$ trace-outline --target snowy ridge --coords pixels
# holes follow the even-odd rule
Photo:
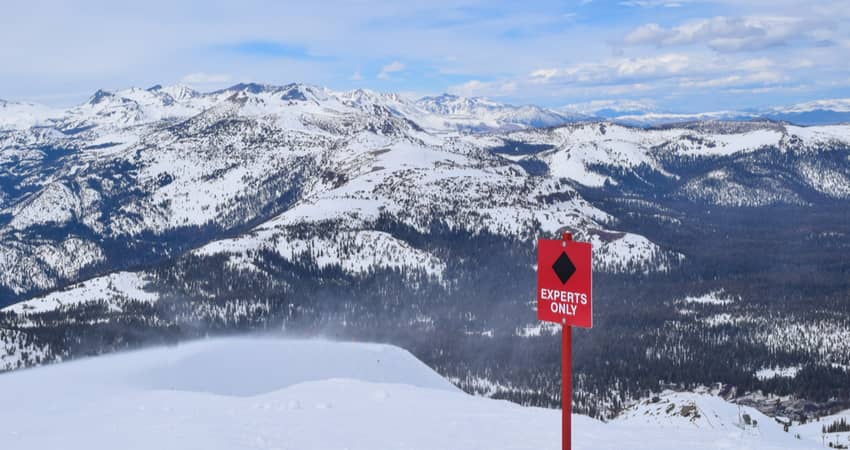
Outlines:
[[[642,236],[630,233],[612,233],[602,233],[590,236],[589,241],[594,247],[593,257],[594,269],[605,272],[620,273],[639,271],[648,272],[667,272],[684,260],[685,256],[676,252],[666,251],[656,244]],[[646,263],[652,261],[651,265]]]
[[[588,187],[618,186],[619,181],[611,173],[643,180],[648,172],[667,178],[669,183],[678,185],[676,195],[688,200],[730,207],[753,207],[777,204],[807,205],[796,185],[779,176],[764,176],[766,169],[753,164],[768,164],[773,160],[794,159],[793,168],[801,182],[816,192],[833,198],[844,199],[850,195],[850,173],[846,162],[826,155],[850,149],[850,128],[845,125],[803,127],[766,122],[703,122],[673,127],[643,129],[603,122],[597,123],[572,124],[548,130],[526,130],[504,135],[501,139],[484,141],[510,161],[543,164],[548,175],[566,178]],[[735,166],[728,164],[712,171],[683,176],[670,170],[672,162],[696,159],[735,160]],[[523,152],[518,144],[537,148],[530,152]],[[747,162],[747,155],[759,154]],[[504,150],[513,146],[516,151]]]
[[[770,417],[749,406],[739,405],[727,402],[710,389],[700,387],[694,392],[677,392],[668,390],[636,403],[622,412],[612,423],[635,427],[668,429],[673,434],[684,428],[713,430],[720,440],[714,443],[718,448],[753,448],[761,443],[769,448],[781,449],[793,444],[793,448],[821,448],[825,442],[846,443],[850,432],[822,434],[823,427],[843,419],[850,421],[850,411],[839,412],[808,423],[799,423],[783,417]],[[762,370],[759,376],[794,376],[796,368],[767,369]],[[690,442],[689,447],[697,442]]]
[[[850,112],[850,98],[837,98],[835,99],[826,99],[800,103],[786,107],[775,108],[774,111],[779,112],[791,113],[794,112],[806,112],[816,110],[829,110],[841,112]]]
[[[675,182],[683,176],[669,170],[669,160],[734,157],[767,151],[807,156],[795,169],[809,187],[837,199],[850,196],[850,174],[836,161],[818,161],[817,154],[850,146],[850,126],[798,127],[770,122],[726,123],[710,122],[644,130],[605,122],[563,124],[555,128],[533,129],[566,119],[545,110],[504,105],[487,100],[445,96],[412,101],[399,95],[360,90],[341,92],[304,84],[276,86],[248,83],[205,94],[180,86],[96,92],[87,103],[66,110],[43,126],[0,132],[0,172],[16,182],[14,188],[0,190],[0,283],[15,294],[35,293],[76,281],[80,273],[107,273],[112,263],[99,241],[130,242],[147,235],[164,236],[196,228],[215,233],[251,224],[262,243],[227,251],[249,268],[248,251],[274,247],[283,256],[309,255],[321,266],[340,263],[350,273],[359,273],[391,253],[400,257],[380,268],[419,266],[438,277],[443,263],[374,227],[381,220],[391,220],[427,234],[435,224],[472,233],[489,232],[528,240],[568,229],[597,245],[597,269],[614,272],[668,271],[683,258],[636,234],[619,231],[611,216],[583,198],[575,187],[617,186],[618,178],[611,171],[639,178],[648,171]],[[779,203],[804,204],[801,195],[778,179],[767,178],[759,185],[745,184],[733,170],[720,169],[683,180],[676,195],[694,201],[741,207]],[[292,236],[295,229],[334,222],[358,249],[347,249],[323,236]],[[522,129],[511,133],[471,134],[457,130],[483,124],[490,130]],[[24,237],[39,229],[60,230],[40,241]],[[498,149],[531,145],[532,152]],[[278,245],[284,235],[294,239],[292,245]],[[71,262],[67,256],[71,249],[80,255]]]
[[[450,147],[437,149],[410,142],[393,143],[372,138],[347,146],[322,164],[347,178],[345,185],[319,183],[288,211],[260,226],[247,236],[207,245],[199,254],[209,255],[221,252],[233,255],[246,267],[253,266],[246,258],[246,252],[272,247],[288,260],[306,254],[316,260],[319,265],[339,264],[350,273],[358,273],[370,267],[392,267],[421,268],[433,275],[441,275],[444,264],[435,258],[396,240],[386,233],[367,231],[382,213],[423,232],[427,232],[435,218],[453,228],[479,232],[483,230],[511,236],[529,237],[537,225],[544,233],[555,234],[563,227],[578,230],[591,230],[580,235],[598,245],[597,268],[604,271],[621,272],[635,266],[653,270],[667,270],[669,265],[648,265],[647,261],[667,257],[661,248],[640,236],[626,233],[608,233],[596,222],[609,219],[605,213],[593,207],[575,194],[569,201],[542,203],[539,198],[552,190],[567,191],[569,186],[549,183],[535,184],[514,170],[504,167],[482,166],[480,161],[463,154],[463,150]],[[299,237],[289,230],[308,224],[329,223],[335,223],[339,231],[335,236]],[[411,214],[410,211],[428,211],[428,214]],[[674,256],[671,263],[680,257]]]
[[[145,281],[140,273],[128,272],[119,272],[91,279],[71,286],[63,290],[15,304],[4,308],[0,311],[22,314],[35,313],[60,309],[66,306],[74,305],[96,301],[106,301],[112,309],[117,308],[117,299],[123,299],[135,301],[150,302],[157,300],[157,294],[144,291]]]
[[[306,238],[300,238],[288,234],[284,231],[278,232],[262,230],[247,236],[224,241],[215,241],[195,251],[197,255],[208,256],[216,254],[230,254],[230,265],[235,268],[255,271],[260,270],[251,260],[258,250],[265,249],[273,250],[286,259],[292,261],[304,258],[313,261],[320,268],[337,265],[350,274],[362,274],[373,270],[391,268],[398,269],[423,270],[430,275],[441,278],[445,269],[445,264],[434,256],[417,249],[387,233],[368,230],[340,231],[330,236],[313,236]]]
[[[745,132],[729,133],[719,129],[715,132],[680,128],[652,129],[648,130],[603,122],[562,126],[552,130],[534,130],[511,133],[507,137],[526,143],[550,145],[555,148],[537,155],[547,162],[553,175],[567,177],[589,186],[601,186],[607,178],[588,169],[591,164],[602,164],[632,169],[645,165],[661,173],[665,173],[658,160],[661,156],[699,156],[703,157],[722,156],[755,151],[768,147],[781,147],[785,135],[798,136],[811,146],[817,146],[829,140],[838,140],[847,143],[850,136],[842,127],[830,127],[814,128],[789,127],[785,130],[772,128],[756,128]]]
[[[386,108],[394,114],[411,119],[433,131],[493,131],[557,125],[588,119],[588,116],[559,112],[531,105],[517,106],[504,104],[481,98],[466,98],[448,94],[414,100],[395,94],[380,93],[363,89],[348,91],[332,91],[323,87],[301,84],[278,86],[253,83],[240,83],[229,88],[209,93],[201,93],[182,85],[163,86],[157,85],[147,89],[133,88],[112,91],[98,90],[84,104],[64,110],[28,103],[13,103],[0,101],[0,130],[24,130],[33,126],[53,124],[66,131],[92,126],[113,128],[142,125],[164,120],[174,120],[193,116],[224,101],[244,101],[244,94],[274,96],[282,102],[324,104],[331,102],[373,112],[375,104]]]
[[[760,109],[714,111],[690,113],[675,113],[660,111],[640,102],[627,102],[623,105],[609,104],[610,102],[593,102],[563,108],[568,111],[578,110],[586,114],[598,116],[622,124],[647,127],[708,120],[735,121],[761,119],[784,121],[801,125],[822,125],[844,123],[850,122],[850,98],[836,98],[810,101],[791,105]]]
[[[61,115],[61,111],[41,105],[31,103],[15,102],[9,102],[0,100],[0,132],[7,130],[21,130],[36,126],[46,125],[50,119]]]
[[[806,448],[809,444],[796,439],[775,420],[750,407],[732,404],[708,392],[680,392],[666,391],[648,400],[642,401],[625,410],[614,422],[632,427],[668,429],[673,433],[683,429],[711,430],[718,440],[712,443],[717,448],[754,448],[763,444],[768,448],[783,448],[796,440],[795,447]],[[686,444],[691,446],[694,442]]]
[[[556,126],[568,123],[591,119],[591,117],[576,113],[568,113],[545,109],[533,105],[516,106],[503,104],[482,98],[467,98],[449,94],[433,97],[425,97],[417,101],[415,105],[425,112],[435,115],[439,120],[425,120],[430,125],[437,125],[441,121],[443,127],[474,131],[504,131],[514,129],[546,127]]]
[[[617,183],[613,179],[593,170],[594,165],[612,166],[631,170],[644,166],[668,176],[674,176],[664,170],[659,160],[666,156],[689,157],[708,157],[725,156],[754,151],[769,147],[779,147],[786,133],[771,128],[756,129],[742,133],[706,132],[684,128],[657,129],[647,130],[603,122],[563,126],[553,130],[532,130],[509,134],[508,138],[526,143],[547,145],[553,148],[535,155],[546,163],[552,175],[572,179],[586,186],[601,186],[606,182]],[[806,130],[812,145],[820,144],[823,140],[814,138],[811,131]],[[787,133],[793,135],[799,128],[789,128]],[[844,135],[843,142],[850,140],[850,135]]]
[[[0,242],[0,283],[18,293],[34,289],[45,289],[53,287],[63,280],[71,280],[77,277],[83,269],[90,267],[104,260],[103,252],[96,243],[73,236],[59,241],[40,240],[25,242],[13,238]]]
[[[610,120],[626,125],[643,126],[650,126],[698,121],[713,120],[747,120],[761,117],[757,114],[737,111],[714,111],[710,112],[687,114],[681,114],[657,112],[632,113],[612,116]]]
[[[459,391],[404,350],[386,345],[264,339],[218,339],[89,359],[0,376],[0,402],[19,406],[0,412],[0,422],[8,432],[4,442],[19,450],[61,447],[103,449],[120,447],[174,449],[286,448],[313,449],[346,448],[354,450],[379,448],[444,449],[493,448],[497,449],[560,448],[560,411],[524,407],[504,401],[473,397]],[[669,449],[688,447],[696,450],[717,448],[778,449],[811,448],[778,429],[778,424],[751,412],[759,421],[759,433],[749,433],[735,427],[695,426],[686,419],[646,424],[626,417],[607,424],[574,414],[574,448],[579,449]],[[736,413],[736,407],[716,398],[694,397],[702,412],[724,414],[711,422],[725,425]],[[90,439],[96,427],[97,440]]]
[[[792,432],[799,434],[806,439],[814,446],[827,446],[832,443],[833,448],[838,448],[838,444],[847,446],[850,445],[850,431],[838,432],[822,433],[824,427],[843,421],[850,424],[850,410],[846,410],[822,417],[818,420],[803,424],[798,424],[792,427]]]

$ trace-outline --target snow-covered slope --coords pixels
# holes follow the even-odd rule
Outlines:
[[[839,445],[850,447],[850,431],[839,431],[823,433],[825,427],[843,422],[850,425],[850,409],[836,413],[821,417],[817,420],[802,424],[796,424],[792,426],[790,431],[795,434],[799,434],[802,438],[806,440],[814,447],[827,447],[831,443],[835,449]]]
[[[692,122],[696,121],[727,120],[731,121],[746,120],[752,120],[760,117],[759,115],[751,113],[735,111],[711,111],[713,112],[695,113],[680,113],[648,112],[632,113],[616,115],[608,119],[619,124],[637,126],[648,127],[660,125]]]
[[[833,199],[850,199],[850,167],[833,149],[850,149],[850,126],[799,127],[771,122],[703,122],[647,130],[604,122],[570,123],[576,118],[535,107],[518,107],[448,95],[412,101],[398,95],[359,90],[340,92],[301,83],[278,86],[247,83],[207,94],[176,86],[96,92],[86,103],[60,112],[42,125],[0,131],[0,296],[22,300],[98,275],[129,268],[124,255],[132,253],[135,264],[163,260],[190,250],[199,255],[224,255],[233,265],[254,271],[257,252],[272,250],[286,260],[309,259],[319,267],[338,266],[351,275],[386,269],[419,269],[436,278],[443,277],[447,262],[378,225],[389,222],[427,235],[434,226],[470,234],[489,233],[526,241],[566,229],[595,244],[596,270],[612,272],[670,271],[684,256],[620,227],[616,218],[585,198],[580,188],[605,188],[633,179],[648,185],[666,179],[672,196],[679,200],[738,207],[807,203],[808,192],[799,193],[800,185]],[[694,171],[693,162],[708,159],[721,167]],[[490,130],[520,129],[509,133],[468,134],[469,127]],[[789,166],[775,171],[776,161]],[[332,237],[322,230],[338,230]]]
[[[61,110],[56,109],[36,104],[24,102],[11,102],[0,100],[0,131],[7,130],[18,130],[46,124],[53,118],[61,115]]]
[[[79,449],[298,449],[305,450],[398,448],[413,449],[560,449],[560,411],[521,407],[509,402],[473,397],[461,392],[402,349],[385,345],[263,339],[218,339],[102,357],[0,375],[0,403],[16,407],[0,409],[4,448],[19,450],[52,448]],[[685,418],[665,424],[624,420],[606,424],[583,416],[573,416],[575,449],[795,449],[810,448],[810,443],[796,440],[766,420],[758,434],[717,426],[696,426]],[[734,407],[712,399],[712,412],[730,415]],[[711,418],[723,424],[729,417]]]
[[[13,312],[18,314],[37,313],[46,311],[59,310],[67,306],[99,301],[106,301],[115,309],[121,300],[151,302],[157,299],[157,294],[144,291],[145,282],[141,273],[133,272],[117,272],[108,275],[91,279],[68,287],[60,291],[53,292],[47,295],[20,302],[4,308],[0,311]]]
[[[203,249],[202,254],[227,253],[250,269],[250,252],[272,248],[285,258],[308,256],[323,266],[338,264],[352,274],[379,268],[419,266],[439,278],[445,262],[373,227],[377,219],[386,217],[425,233],[434,223],[475,233],[486,231],[526,239],[568,228],[596,244],[598,270],[667,270],[682,258],[639,235],[609,229],[617,224],[609,214],[583,199],[573,184],[599,188],[621,182],[617,175],[642,178],[648,171],[676,184],[674,195],[686,200],[734,207],[807,202],[786,177],[762,175],[769,167],[752,167],[752,161],[701,173],[676,173],[675,163],[700,158],[737,158],[771,149],[775,151],[755,159],[801,157],[791,169],[802,184],[837,200],[850,197],[850,173],[845,162],[820,158],[817,153],[850,146],[850,127],[799,127],[768,122],[737,123],[711,122],[644,130],[605,122],[570,124],[544,129],[528,128],[570,122],[569,117],[535,107],[518,107],[448,95],[411,101],[399,95],[360,90],[341,92],[304,84],[273,86],[250,83],[202,94],[181,86],[96,92],[86,103],[64,111],[43,126],[0,131],[0,223],[0,284],[17,296],[53,289],[92,273],[102,273],[114,263],[102,242],[131,243],[149,233],[167,239],[194,227],[219,232],[252,224],[252,232]],[[304,235],[304,229],[333,223],[341,232],[336,237]],[[505,134],[471,135],[456,132],[464,127],[523,130]],[[35,239],[31,230],[60,230]],[[510,152],[517,143],[539,150]]]
[[[839,124],[850,122],[850,99],[844,98],[835,98],[810,101],[791,105],[761,109],[733,110],[687,113],[676,113],[660,111],[645,105],[633,104],[634,108],[627,108],[619,110],[607,109],[604,101],[599,103],[597,108],[593,108],[594,104],[582,105],[582,111],[588,114],[599,116],[621,124],[640,126],[650,126],[712,120],[735,121],[761,119],[789,122],[793,124],[805,126]]]
[[[272,248],[286,258],[308,255],[321,266],[343,262],[344,269],[354,274],[376,268],[419,266],[439,278],[445,263],[372,226],[382,216],[426,232],[434,222],[475,233],[485,231],[527,239],[538,233],[556,233],[563,228],[588,230],[580,238],[595,239],[608,249],[601,252],[599,269],[620,271],[627,265],[646,267],[649,260],[665,251],[642,237],[619,233],[604,233],[609,216],[582,199],[567,183],[532,177],[512,161],[491,154],[486,148],[490,138],[457,133],[456,118],[468,113],[497,128],[505,121],[518,125],[525,110],[478,99],[448,98],[415,104],[396,95],[362,91],[339,92],[304,84],[279,85],[241,84],[205,95],[180,86],[96,92],[88,101],[51,120],[49,126],[0,132],[0,177],[8,181],[0,190],[0,285],[19,296],[49,290],[112,267],[116,258],[108,253],[108,245],[133,247],[149,234],[166,241],[179,232],[202,237],[195,229],[207,230],[213,236],[196,244],[211,242],[217,233],[251,224],[256,228],[249,236],[235,238],[246,245],[222,244],[203,249],[204,255],[221,248],[245,262],[249,251]],[[337,237],[293,235],[294,230],[334,222],[341,232]],[[173,248],[164,248],[159,256],[166,257]],[[46,228],[54,233],[32,233]],[[141,261],[154,255],[140,254]]]
[[[448,94],[420,99],[414,104],[421,110],[430,113],[431,117],[420,116],[423,122],[435,128],[445,128],[474,131],[504,131],[516,129],[558,126],[567,123],[590,120],[591,117],[576,113],[569,113],[546,109],[531,105],[518,106],[508,105],[481,98],[469,98]]]
[[[839,98],[837,99],[828,99],[811,101],[797,104],[785,107],[774,108],[764,113],[764,116],[777,120],[782,120],[802,125],[813,125],[833,123],[846,123],[850,122],[850,98]]]
[[[544,130],[525,130],[505,135],[496,145],[503,149],[518,145],[535,146],[540,150],[529,152],[501,150],[509,159],[516,161],[535,161],[544,164],[550,175],[567,178],[586,186],[600,188],[608,184],[617,185],[619,181],[615,175],[643,180],[647,174],[658,175],[677,187],[676,194],[688,200],[726,206],[761,206],[780,203],[801,204],[806,203],[796,191],[800,183],[821,194],[834,198],[847,198],[850,193],[850,171],[840,152],[850,148],[850,125],[804,127],[768,122],[728,122],[712,121],[649,129],[635,128],[607,122],[575,124]],[[695,172],[687,164],[696,159],[720,161],[715,170]],[[795,179],[789,183],[788,176],[775,168],[785,164]]]
[[[594,165],[612,166],[631,170],[644,166],[666,175],[673,176],[664,170],[661,159],[665,157],[718,157],[750,152],[773,146],[779,149],[785,136],[811,136],[803,144],[816,145],[823,141],[816,138],[818,131],[797,127],[784,128],[767,124],[731,133],[722,129],[723,125],[719,124],[717,129],[712,129],[710,124],[706,124],[706,129],[695,129],[687,127],[676,127],[647,130],[610,123],[601,122],[565,126],[549,130],[529,130],[510,134],[507,138],[529,144],[545,145],[553,148],[535,155],[548,164],[550,171],[553,175],[572,179],[588,186],[602,186],[606,180],[610,182],[616,181],[592,169]],[[845,142],[850,140],[850,129],[842,129],[839,133]],[[832,126],[824,130],[834,130]]]
[[[754,408],[732,404],[719,397],[706,392],[700,393],[664,391],[664,393],[632,406],[611,423],[630,428],[665,430],[669,432],[669,444],[676,443],[672,448],[699,448],[700,443],[676,436],[684,430],[697,430],[715,435],[710,448],[810,448],[811,443],[796,438],[793,433],[785,430],[783,425],[776,420],[761,413]]]

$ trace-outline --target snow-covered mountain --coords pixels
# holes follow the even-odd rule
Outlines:
[[[539,405],[557,400],[542,393],[555,366],[529,364],[530,374],[497,368],[516,365],[512,358],[546,349],[553,331],[535,322],[532,297],[535,239],[568,231],[593,244],[595,280],[602,280],[600,322],[617,330],[593,335],[590,348],[616,348],[604,365],[592,366],[577,382],[584,410],[603,418],[623,402],[644,395],[648,381],[687,367],[687,384],[740,383],[748,388],[809,392],[755,376],[766,367],[800,367],[800,376],[841,380],[840,374],[822,372],[850,364],[843,346],[810,349],[824,333],[841,340],[848,323],[834,292],[845,292],[845,254],[850,193],[850,127],[843,125],[805,127],[772,121],[702,121],[644,128],[555,114],[548,110],[446,96],[412,101],[400,95],[358,90],[342,92],[305,84],[271,85],[247,83],[205,94],[177,86],[97,92],[85,103],[0,129],[0,340],[0,372],[120,349],[239,330],[282,329],[307,334],[323,333],[404,343],[464,389]],[[682,313],[711,305],[681,307],[680,298],[723,290],[744,299],[725,309]],[[786,269],[803,265],[824,273],[781,292],[761,293],[785,284],[758,285],[764,280],[787,279]],[[817,316],[785,314],[802,297],[818,304]],[[793,354],[782,353],[774,343],[796,335]],[[713,366],[712,352],[723,352],[736,365]],[[764,315],[764,320],[725,323],[724,317]],[[814,400],[791,412],[834,406]],[[844,385],[819,383],[829,395]],[[707,235],[729,247],[704,246]],[[788,245],[805,245],[789,258]]]
[[[604,102],[595,108],[593,104],[587,105],[582,105],[582,111],[590,116],[601,117],[621,124],[644,127],[701,121],[731,121],[770,120],[805,126],[844,124],[850,122],[850,99],[843,99],[839,98],[811,101],[785,106],[758,109],[714,111],[690,113],[674,113],[640,105],[632,109],[626,108],[620,108],[612,109]],[[563,111],[575,111],[575,107],[566,107]]]
[[[519,131],[505,135],[501,152],[507,157],[518,162],[536,163],[546,168],[550,176],[572,179],[585,186],[603,187],[620,183],[624,178],[656,176],[658,185],[669,185],[674,189],[670,195],[726,206],[759,206],[787,203],[806,203],[798,189],[801,184],[829,198],[846,199],[850,194],[850,173],[842,156],[850,144],[850,126],[844,125],[814,127],[803,127],[766,121],[740,122],[710,121],[650,129],[641,129],[606,122],[567,125],[551,129]],[[788,170],[783,177],[752,177],[755,165],[776,165],[778,161],[785,161]],[[697,174],[684,172],[691,170],[678,164],[692,158],[724,162],[716,167]]]
[[[827,123],[846,123],[850,122],[850,99],[845,98],[843,99],[836,99],[820,100],[796,104],[788,107],[784,107],[774,108],[764,113],[765,116],[775,120],[780,120],[803,125],[813,125]]]
[[[727,206],[754,206],[807,203],[801,186],[832,199],[850,199],[850,168],[840,157],[824,156],[850,147],[850,126],[802,127],[771,122],[694,122],[678,126],[644,129],[607,122],[562,123],[577,119],[534,107],[513,107],[482,99],[444,95],[411,102],[398,95],[360,90],[341,92],[304,84],[277,86],[247,83],[207,94],[180,86],[96,92],[88,101],[26,127],[26,120],[0,134],[0,285],[7,299],[26,299],[29,294],[66,286],[90,276],[168,258],[185,251],[204,256],[222,255],[235,267],[255,269],[257,255],[268,250],[290,261],[306,258],[323,267],[338,265],[351,275],[379,269],[420,269],[440,279],[445,276],[446,261],[374,225],[386,220],[426,233],[436,224],[470,233],[488,232],[524,240],[569,229],[595,244],[597,269],[604,271],[667,271],[684,257],[635,233],[616,229],[616,218],[584,199],[576,188],[604,188],[650,177],[672,197]],[[698,173],[680,163],[694,159],[717,162]],[[770,176],[769,167],[781,159],[787,164],[781,177]],[[480,135],[457,132],[472,129],[521,129]],[[315,230],[330,224],[337,230],[331,237]],[[754,166],[769,175],[753,180]]]
[[[215,243],[202,251],[242,252],[275,247],[285,237],[292,249],[279,248],[279,253],[291,258],[308,250],[291,239],[292,227],[331,221],[339,223],[340,232],[368,247],[362,255],[342,258],[355,267],[364,267],[363,258],[386,261],[375,254],[410,247],[389,235],[371,233],[369,224],[382,216],[391,216],[401,223],[423,230],[436,220],[471,231],[484,229],[523,238],[538,232],[556,233],[560,228],[603,230],[607,215],[581,199],[569,185],[554,178],[541,183],[511,161],[489,153],[487,138],[446,133],[453,125],[433,132],[419,125],[422,109],[395,96],[359,91],[340,93],[309,85],[272,86],[247,83],[205,95],[180,87],[98,91],[90,100],[44,126],[4,132],[0,137],[7,186],[0,195],[0,206],[6,219],[0,222],[0,266],[5,267],[0,283],[14,294],[49,289],[115,263],[103,241],[130,242],[150,233],[164,237],[191,227],[211,227],[222,231],[268,221],[241,239],[246,244]],[[638,262],[662,251],[641,237],[622,234],[611,242],[597,237],[598,244],[624,248]],[[408,253],[412,264],[426,261],[439,273],[439,261],[412,248]],[[496,126],[503,120],[497,104],[486,103],[486,110],[496,113],[484,121]],[[28,238],[28,231],[47,227],[57,232]],[[552,203],[539,200],[555,192],[570,198]],[[454,109],[441,112],[452,121],[462,112]],[[612,268],[618,264],[613,255],[599,264]],[[339,244],[315,241],[311,245],[332,246]],[[484,105],[476,99],[462,104]]]
[[[625,114],[617,114],[607,118],[619,124],[642,127],[648,127],[687,123],[702,121],[745,121],[766,118],[762,115],[747,112],[733,111],[718,111],[699,113],[672,113],[651,111],[649,112],[632,112]]]
[[[676,195],[728,206],[805,202],[795,191],[770,180],[763,185],[742,184],[730,166],[686,179],[668,169],[670,158],[715,158],[754,154],[767,148],[779,156],[790,152],[805,155],[848,144],[850,131],[846,126],[804,128],[770,123],[702,123],[670,128],[646,130],[599,122],[481,136],[429,132],[404,115],[401,98],[359,91],[341,94],[308,85],[271,86],[247,84],[204,95],[179,87],[96,93],[88,102],[71,110],[53,125],[3,133],[6,175],[21,180],[2,193],[0,204],[8,219],[0,228],[4,273],[0,282],[15,294],[52,288],[115,263],[102,241],[137,239],[146,233],[165,235],[192,227],[212,227],[224,231],[260,220],[264,221],[245,235],[207,244],[198,254],[224,254],[250,268],[249,253],[268,248],[289,259],[306,255],[325,264],[339,264],[352,273],[376,267],[423,267],[440,277],[444,263],[389,234],[374,231],[369,225],[385,215],[424,232],[434,220],[475,233],[481,230],[520,237],[563,229],[581,230],[580,237],[596,244],[599,268],[617,271],[665,255],[670,264],[679,258],[642,237],[605,229],[612,217],[582,199],[569,183],[592,187],[618,182],[610,170],[632,173],[648,170],[679,184]],[[846,165],[833,167],[813,156],[794,165],[798,178],[813,190],[834,198],[850,197],[850,181]],[[335,237],[295,236],[293,230],[332,221],[340,231]],[[475,112],[468,106],[482,104],[455,99],[431,108],[446,115]],[[60,230],[50,238],[25,239],[23,232],[44,227]],[[353,241],[359,250],[340,250]],[[565,200],[549,202],[554,194]]]
[[[56,109],[37,104],[25,102],[10,102],[0,99],[0,131],[7,130],[24,129],[49,123],[50,119],[61,115],[61,111]]]
[[[489,449],[560,448],[560,411],[523,407],[506,401],[478,398],[462,393],[403,349],[387,345],[317,341],[262,339],[217,339],[89,359],[0,376],[0,402],[17,407],[0,409],[5,447],[21,450],[50,448],[227,449],[242,448],[357,449],[394,448],[425,449]],[[815,446],[814,436],[798,439],[782,430],[782,425],[746,407],[743,411],[758,425],[745,424],[737,407],[713,396],[667,393],[653,404],[639,405],[619,419],[607,424],[581,415],[573,415],[573,448],[580,449],[716,449],[803,449]]]
[[[445,126],[463,130],[480,131],[508,131],[513,129],[551,127],[568,123],[591,120],[592,117],[577,113],[569,113],[546,109],[531,105],[518,106],[508,105],[481,98],[469,98],[448,94],[444,94],[439,96],[425,97],[416,101],[416,106],[440,118]]]

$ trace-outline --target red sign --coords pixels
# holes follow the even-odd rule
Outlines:
[[[571,349],[572,333],[572,326],[592,328],[592,300],[591,296],[592,278],[592,251],[590,243],[573,242],[571,233],[564,233],[562,240],[538,240],[538,257],[537,310],[538,320],[562,323],[562,390],[561,394],[562,408],[562,450],[571,450],[572,365]]]
[[[537,315],[539,320],[559,323],[563,325],[592,328],[592,300],[591,296],[592,276],[592,253],[590,244],[568,240],[553,240],[539,239],[538,244],[538,252]]]

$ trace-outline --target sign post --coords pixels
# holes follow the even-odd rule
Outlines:
[[[574,242],[570,233],[564,233],[562,240],[538,240],[537,291],[537,310],[538,320],[558,323],[562,325],[562,450],[571,450],[572,360],[571,356],[572,326],[592,328],[592,249],[590,243]]]
[[[572,327],[568,325],[563,325],[562,330],[562,387],[561,392],[562,414],[562,450],[571,450],[571,417],[572,383],[572,359],[571,355]]]

